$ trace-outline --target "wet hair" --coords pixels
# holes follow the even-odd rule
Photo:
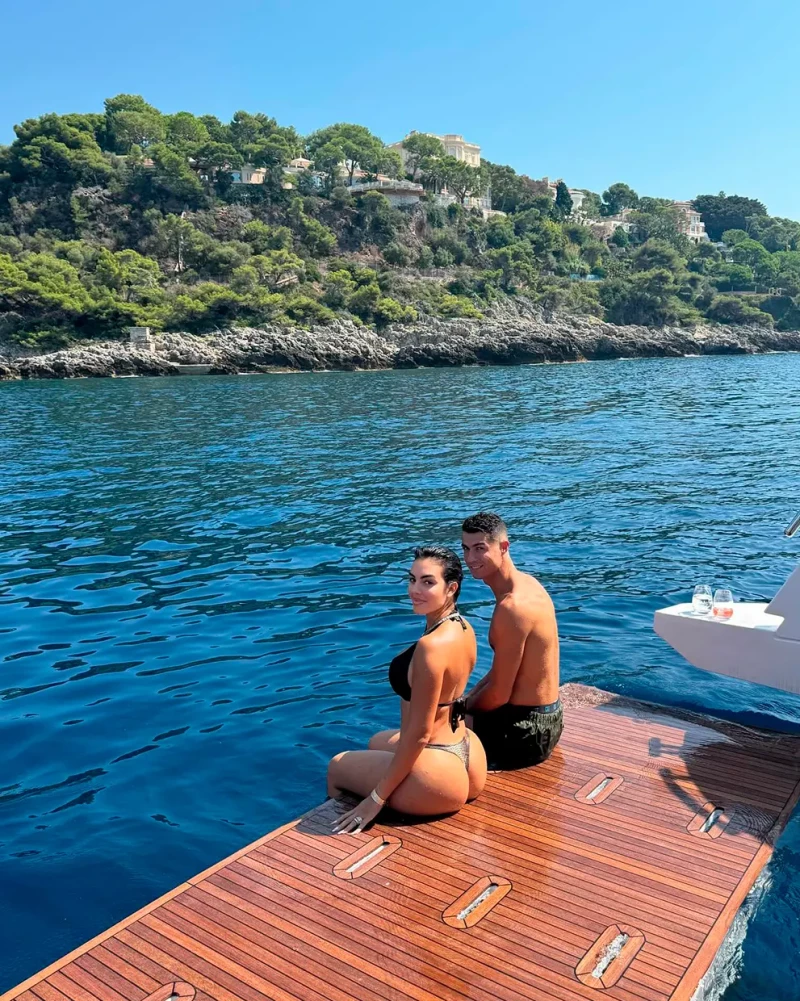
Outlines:
[[[490,540],[495,541],[501,538],[507,538],[508,532],[506,524],[498,514],[490,512],[479,512],[465,519],[462,525],[462,532],[469,534],[485,534]]]
[[[460,558],[453,550],[443,546],[430,545],[418,547],[414,551],[414,559],[433,559],[441,564],[445,583],[455,582],[457,586],[454,596],[454,603],[457,604],[460,594],[463,578],[463,570]]]

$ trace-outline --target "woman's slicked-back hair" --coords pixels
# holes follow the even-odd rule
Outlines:
[[[443,546],[431,545],[418,547],[414,551],[414,559],[435,559],[442,567],[445,583],[455,582],[457,586],[453,601],[457,604],[460,594],[463,578],[463,570],[460,558],[453,550]]]

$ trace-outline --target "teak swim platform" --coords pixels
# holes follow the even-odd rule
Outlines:
[[[330,802],[213,866],[4,995],[0,1001],[264,1001],[520,1001],[595,1001],[602,996],[621,1001],[688,1001],[694,994],[800,794],[800,738],[772,734],[568,684],[562,691],[566,712],[565,737],[548,762],[531,770],[492,774],[482,797],[453,817],[415,823],[392,817],[357,836],[333,836],[329,824],[344,805]]]

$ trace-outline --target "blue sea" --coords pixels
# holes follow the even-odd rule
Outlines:
[[[323,799],[327,758],[397,721],[397,707],[384,678],[387,661],[420,630],[406,603],[403,578],[413,546],[424,541],[458,545],[460,519],[480,508],[499,510],[509,522],[516,563],[539,576],[555,598],[563,647],[563,679],[782,730],[800,732],[800,699],[691,669],[651,631],[655,609],[687,598],[696,582],[730,586],[741,599],[767,600],[794,569],[800,546],[781,532],[800,507],[800,356],[773,355],[499,368],[0,384],[0,992],[182,881]],[[767,890],[753,920],[724,1001],[791,1001],[800,997],[800,818],[794,817],[778,844]],[[482,642],[477,674],[488,667],[485,638],[491,607],[489,591],[470,579],[462,602]]]

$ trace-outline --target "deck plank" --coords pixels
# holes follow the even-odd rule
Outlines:
[[[577,979],[576,967],[608,928],[635,928],[645,942],[605,995],[613,1001],[688,1001],[708,967],[744,897],[771,854],[775,839],[800,796],[800,740],[623,699],[578,686],[565,686],[566,725],[563,740],[549,761],[535,769],[490,776],[484,795],[456,816],[420,823],[390,815],[367,834],[334,837],[329,827],[344,806],[329,802],[224,859],[7,993],[0,1001],[145,1001],[155,991],[178,980],[192,985],[198,1001],[589,1001],[598,991]],[[488,875],[510,881],[512,889],[471,928],[446,925],[442,912]],[[333,868],[378,834],[399,837],[402,846],[355,879],[340,879]],[[732,812],[733,820],[716,839],[688,833],[689,823],[708,802]],[[601,804],[582,802],[587,784],[598,774],[620,775],[623,780]]]

